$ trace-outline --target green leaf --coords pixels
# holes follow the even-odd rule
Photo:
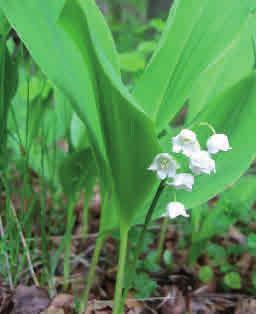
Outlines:
[[[214,266],[223,265],[227,264],[227,258],[228,258],[226,250],[221,246],[216,244],[211,243],[211,244],[208,245],[206,250],[208,255],[212,262]]]
[[[134,285],[134,289],[137,291],[136,296],[140,298],[146,298],[150,297],[157,287],[157,285],[155,281],[151,279],[149,275],[145,273],[140,273],[135,276]]]
[[[94,1],[68,1],[62,15],[61,23],[76,44],[84,59],[92,58],[94,66],[93,72],[95,73],[94,81],[95,87],[98,93],[98,111],[100,118],[104,142],[113,180],[113,191],[116,204],[119,209],[120,218],[125,226],[129,226],[138,210],[144,203],[146,199],[156,184],[155,176],[148,172],[147,167],[159,149],[153,124],[139,107],[122,83],[115,71],[100,43],[94,34],[94,30],[89,28],[90,38],[86,29],[87,22],[95,4]]]
[[[256,256],[256,234],[252,233],[250,234],[249,235],[247,241],[247,243],[248,249],[250,253],[252,256]]]
[[[196,114],[202,110],[203,106],[220,93],[235,84],[239,79],[244,77],[250,73],[255,63],[255,58],[252,47],[253,47],[252,37],[247,35],[251,33],[252,26],[249,20],[243,26],[234,39],[230,43],[216,62],[212,63],[206,70],[202,72],[192,88],[189,100],[187,123],[189,123],[196,115]],[[251,17],[255,19],[255,16]]]
[[[221,195],[221,200],[222,200],[228,203],[235,204],[241,204],[245,203],[248,204],[248,207],[251,207],[256,199],[255,190],[256,192],[256,176],[254,175],[246,175],[242,177],[237,181],[237,182],[222,194]]]
[[[84,124],[79,118],[76,113],[74,113],[71,120],[71,124],[70,128],[71,128],[70,132],[71,142],[75,149],[77,150],[81,150],[86,148],[89,147],[89,141],[87,132],[86,128]]]
[[[241,289],[241,277],[239,273],[235,272],[230,272],[224,276],[224,282],[229,288],[234,289]]]
[[[65,31],[56,22],[58,6],[56,1],[48,0],[44,2],[25,0],[21,4],[19,0],[4,1],[0,0],[0,4],[9,20],[18,33],[33,57],[47,76],[69,99],[76,112],[85,125],[89,139],[96,157],[100,178],[105,191],[103,191],[104,205],[108,210],[101,215],[106,218],[105,228],[112,226],[110,218],[118,207],[118,210],[122,205],[122,219],[126,225],[130,224],[132,218],[149,194],[156,182],[155,177],[146,170],[153,157],[159,149],[153,125],[135,102],[121,82],[120,76],[111,57],[114,48],[105,28],[103,32],[96,25],[102,25],[102,17],[93,1],[80,2],[82,10],[78,6],[76,1],[67,2],[62,18],[62,25],[65,24]],[[65,9],[67,13],[65,20]],[[28,21],[27,16],[31,16]]]
[[[102,181],[107,182],[109,170],[105,158],[105,151],[100,126],[99,118],[96,106],[96,97],[92,81],[91,74],[89,70],[91,66],[90,60],[84,60],[74,43],[62,28],[56,24],[57,19],[63,6],[63,1],[53,1],[47,0],[43,3],[39,1],[35,1],[25,0],[21,2],[17,0],[5,1],[0,0],[0,5],[9,21],[27,47],[31,54],[42,70],[47,76],[68,98],[81,120],[85,123],[90,141],[94,151],[101,174]]]
[[[252,274],[252,284],[255,289],[256,287],[256,271],[253,271]]]
[[[152,53],[156,48],[157,44],[156,42],[152,40],[153,41],[142,41],[138,46],[138,51],[146,56],[151,55]]]
[[[169,250],[165,250],[163,254],[163,260],[166,266],[170,269],[172,268],[174,262],[173,259],[173,255],[171,251]]]
[[[121,68],[124,72],[137,72],[143,70],[145,67],[145,59],[142,54],[136,51],[134,51],[130,52],[120,53],[119,56]]]
[[[87,149],[82,151],[69,154],[64,158],[59,167],[59,178],[63,188],[64,193],[69,197],[74,196],[76,192],[78,192],[84,189],[87,191],[91,191],[95,183],[97,175],[97,169],[95,161],[92,153],[90,149]]]
[[[82,1],[84,2],[78,1],[78,2],[86,15],[86,19],[91,35],[91,39],[94,45],[98,46],[100,50],[104,51],[104,54],[106,58],[111,65],[114,72],[120,79],[120,70],[119,59],[117,51],[111,31],[107,24],[105,19],[100,10],[96,4],[94,0]],[[83,2],[85,3],[83,8]],[[68,3],[69,0],[65,2]]]
[[[212,268],[208,266],[205,266],[201,267],[199,271],[198,276],[201,281],[205,283],[209,283],[213,278],[214,277],[214,273]]]
[[[160,267],[157,258],[157,252],[155,251],[150,251],[144,259],[143,258],[142,267],[143,269],[148,271],[152,273],[160,271],[161,268]]]
[[[218,73],[223,72],[226,62],[217,63],[223,53],[231,49],[230,44],[248,21],[251,10],[251,1],[215,0],[217,1],[199,0],[188,1],[182,0],[176,0],[172,8],[165,29],[157,49],[145,71],[135,88],[134,94],[144,109],[155,122],[159,131],[166,127],[168,123],[179,111],[191,93],[194,85],[201,74],[204,72],[203,79],[207,82],[208,78],[207,71],[210,66],[215,67],[213,71],[217,73],[223,84],[224,81]],[[232,82],[236,81],[243,77],[244,71],[240,74],[241,68],[238,60],[242,57],[235,54],[238,52],[234,49],[231,57],[235,59],[231,65],[233,69],[229,68],[235,75],[232,79]],[[247,59],[248,51],[242,62],[246,65],[245,69],[249,69],[252,62],[252,52]],[[246,37],[251,39],[251,32],[247,32]],[[226,53],[225,58],[230,58],[230,54]],[[241,45],[244,44],[242,40]]]
[[[221,153],[216,156],[216,174],[209,176],[197,176],[195,182],[193,189],[193,193],[188,193],[184,191],[177,191],[177,200],[183,202],[187,208],[193,208],[205,202],[228,187],[239,179],[244,172],[248,169],[256,154],[256,148],[255,144],[254,133],[256,114],[256,108],[255,104],[256,98],[256,80],[255,73],[253,73],[238,83],[221,95],[217,97],[205,106],[206,109],[198,116],[191,126],[191,128],[196,128],[201,144],[205,143],[207,138],[210,134],[206,128],[198,128],[198,124],[203,121],[209,122],[218,132],[227,134],[230,140],[232,150],[226,153]],[[166,189],[162,195],[158,205],[158,215],[164,212],[167,203],[173,199],[173,194],[172,189]]]
[[[201,241],[206,241],[206,240],[211,238],[216,235],[219,235],[225,233],[233,222],[233,219],[226,214],[223,207],[216,207],[218,208],[209,209],[206,215],[202,221],[202,224],[200,230],[198,231],[196,239],[192,239],[196,242]],[[194,209],[195,212],[198,209]]]
[[[0,10],[0,35],[2,36],[6,36],[8,33],[10,29],[10,26],[5,16],[4,15],[2,10]]]
[[[7,124],[9,111],[11,104],[11,100],[14,95],[16,91],[17,83],[17,75],[18,77],[17,67],[13,59],[10,55],[7,48],[6,43],[7,38],[3,34],[0,38],[0,122],[0,159],[1,157],[0,164],[0,169],[6,161],[6,149],[5,149],[7,138]]]

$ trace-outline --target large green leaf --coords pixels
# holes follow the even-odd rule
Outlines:
[[[242,177],[233,185],[223,193],[221,195],[221,200],[223,200],[226,202],[239,205],[243,203],[247,203],[249,207],[252,206],[256,199],[256,176],[253,174],[249,174],[251,175],[246,175]]]
[[[101,178],[106,182],[109,171],[105,158],[105,153],[96,104],[96,99],[89,69],[91,60],[86,60],[82,57],[69,35],[56,24],[59,13],[63,3],[56,0],[52,1],[48,0],[43,2],[39,0],[25,0],[21,2],[17,0],[5,1],[0,0],[0,5],[12,26],[13,26],[29,50],[32,56],[46,75],[69,99],[80,118],[86,125],[91,144],[95,153],[101,174]]]
[[[109,49],[102,50],[102,38],[94,33],[89,37],[90,14],[95,13],[93,18],[101,17],[98,12],[93,1],[80,2],[83,12],[76,5],[76,0],[68,3],[70,9],[67,18],[63,15],[62,23],[66,24],[65,31],[55,23],[55,16],[50,13],[54,6],[52,1],[48,0],[43,2],[26,0],[21,3],[17,0],[5,1],[0,0],[0,4],[9,20],[25,43],[33,57],[48,77],[67,95],[82,121],[86,124],[89,139],[93,147],[100,171],[99,176],[107,182],[104,188],[117,208],[122,207],[122,217],[127,226],[138,208],[144,201],[155,182],[155,177],[146,170],[149,163],[158,149],[158,145],[153,126],[122,84],[120,77],[116,70],[116,66],[109,60]],[[113,182],[109,181],[112,176]]]
[[[61,162],[58,169],[60,182],[63,188],[65,195],[71,198],[78,192],[81,192],[84,188],[88,192],[92,192],[96,180],[97,174],[97,169],[94,158],[90,148],[77,152],[66,155]]]
[[[8,115],[11,103],[11,99],[14,95],[17,85],[17,68],[16,64],[8,51],[6,43],[9,26],[6,22],[6,24],[2,25],[3,27],[0,33],[0,160],[0,164],[1,163],[0,167],[2,166],[2,162],[5,163],[6,159],[5,153],[6,151],[5,147],[7,138],[7,127]]]
[[[230,44],[229,46],[217,62],[208,67],[200,76],[193,87],[190,97],[189,102],[187,122],[191,121],[202,108],[204,104],[206,104],[213,98],[226,89],[229,88],[237,82],[239,78],[243,78],[250,73],[255,64],[255,57],[253,51],[253,46],[252,37],[248,35],[252,26],[251,23],[246,23],[236,37]]]
[[[197,79],[203,73],[203,80],[207,86],[208,77],[207,72],[208,67],[214,67],[215,75],[220,76],[219,72],[223,72],[225,65],[218,61],[225,52],[225,58],[230,58],[229,50],[233,49],[231,43],[247,22],[254,2],[250,0],[241,1],[228,0],[224,1],[220,0],[211,1],[207,0],[194,0],[190,1],[182,0],[176,0],[171,11],[168,21],[157,50],[141,78],[135,87],[134,94],[140,103],[154,121],[156,121],[158,130],[162,130],[181,108],[191,93]],[[232,57],[234,61],[228,68],[234,77],[232,81],[237,81],[243,77],[243,73],[251,67],[251,55],[248,59],[248,52],[243,56],[236,55],[237,51],[233,50]],[[240,59],[243,58],[243,66],[244,68],[241,74]],[[251,39],[251,34],[248,32],[243,34]],[[209,84],[213,84],[210,79]]]
[[[8,32],[10,28],[10,26],[1,9],[0,11],[0,35],[5,36]]]
[[[85,59],[91,58],[94,62],[94,66],[93,71],[95,74],[94,80],[95,88],[98,92],[98,106],[107,154],[113,179],[113,192],[117,197],[113,196],[120,211],[120,217],[125,224],[129,225],[138,209],[142,205],[155,184],[155,177],[146,170],[153,157],[159,149],[155,133],[153,124],[141,110],[122,83],[120,78],[113,69],[113,65],[108,61],[108,57],[99,40],[94,36],[94,32],[89,28],[89,38],[88,33],[88,20],[95,5],[94,1],[68,1],[62,16],[61,23],[73,39]]]
[[[199,135],[201,142],[204,143],[209,135],[208,129],[197,128],[198,124],[203,121],[211,123],[218,132],[227,134],[230,139],[232,150],[225,153],[219,153],[216,157],[216,174],[208,176],[209,175],[197,176],[195,179],[195,184],[192,193],[180,191],[177,192],[177,200],[184,202],[187,208],[192,208],[203,203],[224,190],[238,179],[249,167],[256,155],[256,147],[254,134],[256,114],[256,75],[253,73],[216,98],[205,106],[206,109],[201,113],[198,116],[191,127],[195,128]],[[166,204],[173,200],[173,190],[167,188],[163,194],[158,206],[157,215],[159,215],[165,211]]]
[[[70,137],[71,143],[75,150],[82,150],[88,147],[89,147],[89,141],[86,128],[84,124],[75,113],[74,113],[71,120],[70,133]]]

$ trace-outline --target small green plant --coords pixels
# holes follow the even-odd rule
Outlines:
[[[203,282],[206,283],[210,282],[213,278],[214,277],[214,273],[212,268],[208,266],[203,266],[205,267],[201,267],[198,274],[199,279]]]
[[[242,284],[241,283],[241,277],[239,273],[235,272],[229,272],[231,273],[227,273],[224,277],[224,281],[225,285],[232,289],[240,289]]]

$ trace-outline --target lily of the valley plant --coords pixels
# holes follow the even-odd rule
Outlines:
[[[221,151],[226,152],[231,149],[228,138],[225,134],[218,134],[214,133],[206,142],[207,150],[202,150],[196,134],[191,130],[187,129],[183,129],[177,136],[172,138],[172,152],[176,154],[182,154],[188,158],[188,167],[191,173],[178,173],[177,170],[181,168],[181,167],[174,157],[168,153],[161,153],[156,156],[148,169],[155,172],[160,180],[165,180],[167,185],[172,186],[177,189],[183,189],[192,193],[193,186],[195,182],[195,176],[203,174],[209,175],[216,172],[216,165],[212,155],[216,154]],[[173,219],[179,216],[189,217],[184,204],[175,200],[171,202],[167,205],[167,210],[166,215]]]

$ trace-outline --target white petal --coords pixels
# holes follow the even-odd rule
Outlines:
[[[168,177],[174,177],[176,173],[177,168],[179,168],[179,166],[177,162],[167,153],[160,153],[162,154],[158,154],[154,159],[148,170],[155,171],[160,179],[162,180]]]
[[[173,149],[172,149],[174,153],[180,153],[182,149],[182,148],[181,144],[179,140],[179,136],[177,136],[173,138],[172,141]]]
[[[184,189],[188,191],[192,191],[192,189],[194,182],[194,176],[188,173],[180,173],[175,176],[172,183],[169,184],[172,185],[178,189]]]
[[[171,219],[173,219],[179,216],[188,217],[189,217],[189,214],[187,213],[185,208],[183,204],[179,202],[171,202],[167,205],[167,209],[168,215]]]
[[[148,170],[154,171],[157,170],[157,163],[154,161],[148,168]]]
[[[193,173],[198,174],[204,173],[209,174],[212,172],[216,173],[215,162],[211,157],[210,154],[206,151],[200,151],[192,154],[191,153],[190,160],[190,164],[189,166]]]
[[[182,150],[184,155],[188,157],[192,156],[190,155],[196,152],[200,151],[200,145],[198,141],[195,141],[195,142],[187,144],[184,144]]]
[[[167,175],[166,171],[160,170],[158,170],[157,173],[158,177],[162,180],[164,180],[167,176]]]
[[[192,131],[188,129],[184,129],[180,132],[180,136],[184,141],[188,141],[192,142],[196,141],[196,134]]]
[[[176,171],[172,169],[170,170],[169,171],[167,177],[170,178],[174,178],[176,174]]]
[[[231,149],[228,138],[225,134],[214,134],[208,139],[207,144],[207,148],[209,152],[209,153],[214,154],[218,153],[220,151],[225,151],[225,152]]]
[[[191,155],[191,153],[195,152],[200,150],[200,145],[197,140],[196,134],[192,131],[187,129],[183,129],[177,136],[172,138],[173,150],[173,152],[178,153],[182,152],[184,155],[189,156]]]

